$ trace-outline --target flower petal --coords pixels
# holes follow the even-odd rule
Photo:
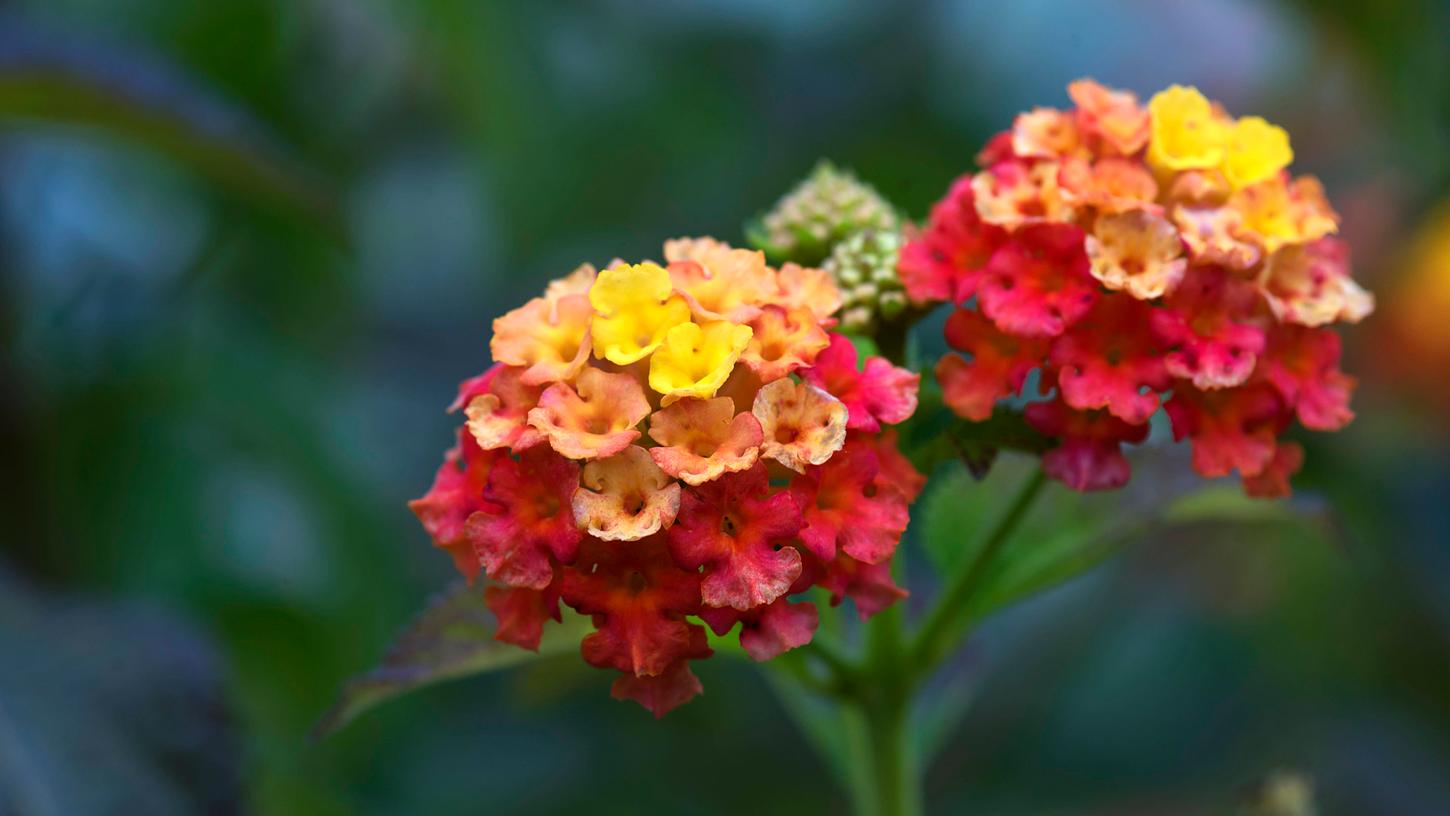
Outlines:
[[[611,456],[627,448],[640,434],[636,427],[651,411],[638,380],[626,373],[610,373],[588,366],[577,377],[574,385],[562,382],[553,384],[540,396],[538,406],[529,412],[528,421],[560,454],[575,459],[591,459]]]
[[[728,396],[706,400],[684,399],[654,414],[650,421],[650,436],[660,445],[648,451],[664,472],[691,485],[699,485],[717,478],[726,473],[747,470],[757,461],[762,437],[760,422],[750,413],[735,414],[735,404]]]
[[[771,458],[798,472],[803,472],[808,465],[821,464],[844,445],[849,410],[842,402],[821,389],[810,384],[781,379],[763,386],[755,396],[752,412],[761,425],[763,436],[760,453],[762,457]]]
[[[584,466],[580,486],[573,496],[572,505],[575,522],[593,536],[608,541],[635,541],[655,533],[673,522],[678,511],[681,487],[656,466],[649,453],[643,448],[631,445],[612,457],[590,461]]]
[[[465,529],[477,557],[491,579],[510,586],[544,589],[554,580],[554,563],[567,564],[573,562],[582,535],[574,523],[570,502],[579,482],[579,466],[540,445],[525,452],[517,459],[501,457],[491,471],[485,495],[489,504],[468,518]]]
[[[801,572],[800,553],[792,547],[782,546],[799,532],[803,521],[789,492],[770,493],[764,466],[758,464],[749,471],[726,476],[684,492],[676,524],[668,530],[669,547],[677,563],[687,569],[702,569],[701,598],[707,606],[729,606],[742,611],[766,604],[784,595]]]

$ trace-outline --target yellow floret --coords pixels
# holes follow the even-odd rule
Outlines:
[[[589,300],[596,314],[592,326],[593,354],[620,365],[633,363],[651,354],[658,348],[671,328],[689,320],[689,306],[683,299],[675,295],[668,272],[657,264],[644,263],[607,269],[600,273],[589,291]]]
[[[1228,132],[1225,158],[1222,167],[1225,176],[1234,189],[1240,189],[1272,177],[1291,163],[1293,156],[1288,134],[1283,128],[1273,125],[1259,116],[1241,117]]]
[[[649,382],[652,389],[663,395],[662,404],[668,405],[683,397],[711,398],[729,376],[737,360],[752,336],[751,327],[718,320],[702,326],[694,323],[682,323],[670,328],[664,342],[651,359]]]
[[[1150,139],[1147,157],[1150,164],[1159,172],[1214,168],[1221,163],[1224,156],[1225,128],[1216,115],[1210,103],[1196,88],[1174,85],[1155,95],[1150,101]]]

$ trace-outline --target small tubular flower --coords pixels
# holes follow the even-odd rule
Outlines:
[[[750,368],[763,383],[779,379],[800,368],[811,365],[817,356],[830,342],[828,334],[809,310],[800,308],[786,309],[779,306],[765,306],[750,324],[752,334],[739,360]]]
[[[1100,151],[1108,155],[1134,156],[1146,145],[1150,134],[1150,113],[1139,105],[1136,95],[1129,92],[1110,89],[1090,79],[1082,79],[1068,85],[1068,94],[1075,104],[1079,131],[1088,139],[1100,141]]]
[[[481,450],[468,432],[460,430],[457,444],[446,452],[443,462],[436,473],[432,487],[424,496],[409,502],[410,507],[438,548],[448,551],[460,573],[472,584],[481,566],[465,533],[467,518],[491,505],[483,496],[493,464],[499,457],[498,452]]]
[[[683,238],[665,242],[664,252],[669,265],[669,273],[676,290],[682,294],[690,304],[697,319],[704,321],[747,322],[758,312],[759,304],[769,299],[778,286],[762,251],[738,249],[710,238]]]
[[[1169,349],[1165,361],[1168,371],[1176,377],[1191,380],[1198,389],[1220,389],[1240,385],[1250,377],[1264,344],[1264,331],[1251,319],[1259,297],[1252,285],[1214,267],[1195,267],[1194,272],[1167,301],[1168,308],[1152,312],[1152,329]]]
[[[819,611],[813,603],[793,603],[782,597],[771,603],[743,613],[728,607],[702,609],[700,616],[717,635],[724,636],[739,623],[741,645],[751,659],[763,662],[811,642],[819,623]]]
[[[902,249],[897,271],[909,297],[916,304],[940,301],[963,302],[975,294],[979,279],[993,253],[1007,238],[1007,232],[996,225],[985,223],[977,213],[971,176],[964,176],[953,184],[946,197],[934,205],[927,226]]]
[[[658,716],[701,693],[690,663],[711,655],[701,618],[721,632],[740,626],[741,644],[754,659],[765,660],[809,642],[819,619],[813,602],[786,600],[826,581],[831,593],[855,595],[860,609],[876,611],[904,594],[890,583],[889,559],[904,529],[906,511],[925,481],[897,448],[897,435],[866,429],[904,420],[915,408],[918,376],[874,357],[858,372],[854,351],[843,337],[817,371],[843,298],[828,272],[791,264],[774,270],[759,252],[737,250],[712,239],[680,239],[664,248],[670,266],[617,262],[598,274],[588,265],[549,285],[543,295],[495,322],[494,367],[461,383],[452,408],[466,415],[428,493],[410,504],[432,541],[469,581],[486,572],[484,600],[498,621],[497,640],[536,650],[550,620],[563,620],[565,606],[592,619],[595,629],[580,645],[586,663],[618,672],[612,696],[637,702]],[[877,563],[830,568],[802,550],[803,513],[795,496],[823,496],[812,513],[849,494],[852,483],[874,521],[867,527],[839,532],[840,546]],[[835,465],[854,412],[853,454]],[[872,461],[869,485],[849,482],[862,471],[854,461]]]
[[[1243,239],[1243,215],[1238,210],[1225,206],[1179,206],[1174,209],[1173,218],[1193,263],[1204,265],[1216,265],[1235,270],[1249,270],[1257,265],[1263,254],[1255,243]]]
[[[1338,231],[1338,217],[1329,206],[1321,184],[1314,177],[1300,177],[1289,181],[1283,172],[1266,180],[1239,190],[1230,199],[1229,204],[1242,215],[1241,233],[1271,254],[1284,246],[1307,243]]]
[[[1087,313],[1098,297],[1084,245],[1084,237],[1080,228],[1066,224],[1039,224],[1019,230],[1014,241],[998,249],[989,261],[979,294],[982,311],[1004,331],[1027,336],[1051,337],[1062,333],[1067,327]]]
[[[792,492],[807,524],[800,532],[801,542],[822,562],[834,559],[838,546],[854,559],[869,564],[878,564],[891,557],[909,521],[907,496],[884,478],[880,458],[868,444],[853,442],[823,465],[810,468],[803,477],[794,481]]]
[[[907,597],[909,593],[895,583],[888,563],[870,564],[856,560],[841,550],[835,558],[824,566],[824,573],[819,581],[820,585],[830,592],[832,605],[837,605],[848,597],[854,602],[859,618],[864,621],[898,601]]]
[[[1083,411],[1105,409],[1114,416],[1132,425],[1145,424],[1159,406],[1158,392],[1167,390],[1171,381],[1165,362],[1163,351],[1150,329],[1151,308],[1133,298],[1117,295],[1103,298],[1091,313],[1070,330],[1053,341],[1050,354],[1060,392],[1068,406]]]
[[[669,665],[660,674],[640,676],[625,674],[615,680],[611,688],[611,696],[619,700],[629,700],[639,703],[658,719],[704,691],[698,678],[691,670],[686,660],[680,660]]]
[[[849,410],[841,401],[821,388],[783,378],[761,388],[755,397],[752,412],[762,427],[761,457],[772,458],[800,474],[808,466],[823,463],[844,445]]]
[[[588,328],[593,309],[587,297],[580,294],[567,294],[551,301],[540,296],[494,321],[491,351],[495,360],[510,366],[524,367],[519,379],[526,385],[538,385],[572,377],[583,367],[590,353]]]
[[[1286,419],[1284,404],[1272,388],[1265,386],[1251,386],[1229,390],[1203,391],[1189,387],[1177,387],[1165,408],[1171,420],[1175,440],[1191,440],[1194,469],[1207,479],[1225,476],[1237,469],[1244,478],[1256,477],[1272,462],[1276,447],[1276,437]]]
[[[1317,178],[1292,175],[1289,134],[1258,116],[1234,118],[1192,87],[1171,86],[1140,107],[1135,96],[1082,79],[1068,87],[1074,107],[1061,114],[1045,107],[1021,115],[976,156],[982,171],[957,180],[901,252],[900,275],[913,304],[954,303],[944,329],[951,348],[933,367],[944,403],[966,420],[1010,419],[996,403],[1018,398],[1033,375],[1047,401],[1026,406],[1026,419],[1051,445],[1042,461],[1050,475],[1079,491],[1121,486],[1131,475],[1121,444],[1141,440],[1161,406],[1167,413],[1177,439],[1192,443],[1195,468],[1208,477],[1239,471],[1246,491],[1255,496],[1282,496],[1302,462],[1303,450],[1280,438],[1292,421],[1310,430],[1336,430],[1350,420],[1354,379],[1338,370],[1339,342],[1329,325],[1362,320],[1374,309],[1374,299],[1350,277],[1346,244],[1333,237],[1339,220]]]
[[[803,523],[793,497],[787,492],[770,493],[764,466],[758,464],[746,472],[730,474],[684,492],[677,523],[668,530],[669,548],[677,563],[685,569],[702,569],[701,599],[705,605],[745,610],[769,603],[784,595],[802,571],[800,553],[793,547],[783,546],[798,533]]]
[[[1147,424],[1132,425],[1102,410],[1079,411],[1059,400],[1029,404],[1026,410],[1027,421],[1040,432],[1061,439],[1061,443],[1044,455],[1042,465],[1047,475],[1078,491],[1092,491],[1119,488],[1128,482],[1132,468],[1121,450],[1121,444],[1141,442],[1148,434]]]
[[[1152,300],[1162,296],[1176,286],[1183,277],[1187,262],[1182,256],[1182,242],[1174,225],[1163,218],[1139,210],[1118,214],[1104,215],[1097,220],[1091,233],[1086,237],[1085,246],[1092,276],[1109,289],[1123,291],[1140,300]]]
[[[668,405],[683,397],[711,398],[729,376],[752,336],[751,327],[722,321],[703,324],[682,323],[670,328],[664,343],[651,358],[649,378],[651,388],[662,395],[662,404]]]
[[[650,422],[650,435],[658,445],[648,451],[662,471],[693,486],[704,484],[725,474],[747,470],[757,461],[763,436],[759,421],[750,413],[736,414],[734,401],[727,397],[704,400],[686,398],[654,414]]]
[[[636,677],[660,676],[682,660],[701,659],[711,655],[704,628],[686,621],[684,617],[699,612],[700,575],[676,566],[661,540],[647,539],[625,546],[592,540],[582,549],[577,566],[564,569],[559,585],[560,597],[577,611],[592,616],[595,630],[584,638],[580,647],[585,661],[595,666],[614,669]]]
[[[1068,222],[1074,215],[1074,211],[1059,183],[1059,164],[1052,161],[1042,161],[1031,164],[1017,160],[1006,160],[973,177],[971,184],[977,212],[983,222],[1014,230],[1023,226],[1047,222]]]
[[[1027,158],[1055,159],[1069,157],[1079,149],[1080,139],[1076,120],[1073,115],[1056,109],[1041,107],[1017,116],[1012,129],[1012,151],[1017,156]]]
[[[1226,128],[1208,101],[1196,88],[1174,85],[1154,95],[1149,101],[1150,131],[1147,160],[1156,171],[1165,172],[1217,167],[1225,156]]]
[[[893,365],[884,358],[876,356],[867,358],[864,370],[858,369],[856,348],[844,335],[832,334],[828,348],[817,357],[815,365],[802,373],[803,379],[844,402],[848,411],[847,430],[879,431],[882,424],[896,424],[906,420],[915,412],[920,375]]]
[[[1302,425],[1312,430],[1335,431],[1347,425],[1354,415],[1348,404],[1356,381],[1339,370],[1341,343],[1339,336],[1331,331],[1281,324],[1270,332],[1262,371],[1266,380],[1271,383],[1288,406],[1292,407]]]
[[[529,423],[545,437],[554,450],[572,459],[591,459],[611,456],[623,450],[641,435],[636,427],[650,412],[649,405],[637,380],[625,373],[609,373],[593,367],[581,371],[574,384],[554,383],[540,396],[538,406],[529,412]]]
[[[959,415],[974,421],[984,421],[992,415],[995,403],[1000,399],[1019,394],[1027,375],[1040,365],[1049,347],[1045,339],[1004,333],[977,310],[958,309],[949,316],[946,325],[946,340],[952,347],[972,354],[970,362],[956,354],[944,355],[937,365],[936,376],[942,387],[944,402]]]
[[[465,405],[464,413],[467,418],[467,428],[481,448],[488,450],[507,448],[522,450],[539,443],[543,439],[537,430],[528,425],[528,416],[537,404],[541,393],[539,388],[522,383],[522,369],[505,367],[500,364],[489,370],[476,385],[484,390],[477,394],[477,387]]]
[[[1321,238],[1305,244],[1285,246],[1271,255],[1264,266],[1260,279],[1260,287],[1269,306],[1280,321],[1314,327],[1340,321],[1358,323],[1374,309],[1373,297],[1349,277],[1348,246],[1345,242],[1331,238]]]
[[[537,651],[547,620],[562,621],[562,616],[558,603],[558,590],[552,585],[541,590],[523,587],[489,586],[484,589],[485,604],[496,616],[498,624],[494,639],[532,651]]]
[[[656,263],[615,266],[600,273],[590,289],[588,297],[595,313],[591,327],[594,355],[619,365],[628,365],[649,356],[663,343],[667,332],[674,326],[690,320],[690,308],[684,299],[674,294],[670,273]]]
[[[649,452],[640,447],[632,445],[613,456],[588,462],[583,468],[579,487],[573,495],[572,506],[575,522],[593,536],[606,541],[636,541],[659,531],[674,521],[680,505],[680,486],[656,465]]]
[[[1242,479],[1246,495],[1258,498],[1281,498],[1289,496],[1292,492],[1290,480],[1303,466],[1305,455],[1304,448],[1297,443],[1280,441],[1275,447],[1274,454],[1262,471],[1254,476],[1246,476]]]
[[[1227,129],[1224,161],[1221,169],[1231,186],[1238,189],[1263,181],[1277,175],[1292,162],[1293,154],[1287,132],[1256,115],[1241,118]]]
[[[574,560],[581,535],[574,522],[570,502],[579,482],[579,466],[542,446],[525,451],[518,459],[501,457],[494,465],[484,494],[489,503],[467,519],[465,532],[472,544],[477,558],[491,579],[510,586],[543,589],[554,580],[554,563],[568,564]]]
[[[841,308],[843,301],[842,295],[829,273],[822,269],[802,266],[794,263],[786,263],[780,269],[777,276],[778,295],[775,301],[776,305],[790,311],[804,309],[809,311],[820,324],[827,325],[832,316]]]
[[[1080,158],[1065,161],[1059,172],[1059,180],[1067,199],[1075,205],[1094,207],[1099,213],[1114,214],[1141,211],[1157,215],[1163,209],[1156,202],[1158,187],[1151,173],[1139,163],[1130,159],[1106,158],[1092,163]]]

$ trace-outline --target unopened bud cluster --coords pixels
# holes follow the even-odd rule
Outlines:
[[[901,315],[908,305],[908,299],[896,269],[903,242],[900,232],[893,230],[866,230],[852,235],[836,245],[822,267],[834,278],[842,294],[843,305],[840,317],[842,329],[849,332],[870,332],[879,322],[892,320]]]
[[[874,188],[828,162],[820,162],[810,175],[789,192],[763,217],[751,236],[752,242],[775,257],[807,265],[817,265],[827,257],[835,245],[853,234],[867,230],[895,230],[900,221],[894,209]]]

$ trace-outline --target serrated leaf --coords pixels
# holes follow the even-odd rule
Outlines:
[[[1148,449],[1135,458],[1133,479],[1123,490],[1081,494],[1049,481],[1031,510],[989,567],[965,614],[975,620],[1027,596],[1057,585],[1086,572],[1142,538],[1174,528],[1207,523],[1240,527],[1271,523],[1301,524],[1312,527],[1320,520],[1302,503],[1247,498],[1236,484],[1206,483],[1194,474],[1180,448]],[[989,477],[979,482],[963,471],[954,472],[927,498],[923,514],[924,541],[929,557],[944,573],[963,568],[976,558],[1017,491],[1038,467],[1036,458],[1005,454]]]
[[[325,738],[383,701],[434,683],[498,670],[574,651],[589,628],[588,619],[567,612],[562,623],[548,622],[537,653],[495,640],[495,619],[484,603],[482,589],[459,582],[436,596],[391,645],[379,666],[346,682],[335,705],[320,719],[313,731],[313,739]]]

